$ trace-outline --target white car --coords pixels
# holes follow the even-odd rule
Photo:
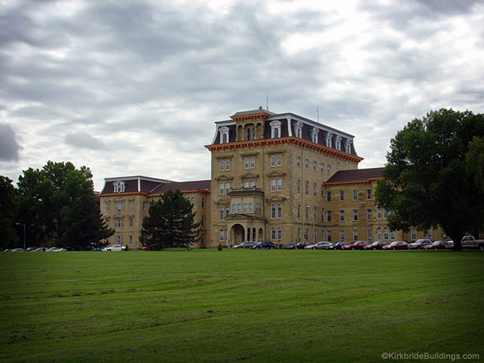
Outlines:
[[[103,247],[102,251],[122,251],[126,248],[124,246],[117,244],[115,245]]]
[[[332,247],[332,243],[326,241],[322,241],[313,245],[309,245],[304,247],[304,249],[325,249],[327,250],[331,248]]]

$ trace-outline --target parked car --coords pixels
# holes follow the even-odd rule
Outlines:
[[[336,243],[329,248],[332,250],[340,250],[344,249],[344,247],[348,244],[345,242],[338,242]]]
[[[461,241],[462,248],[479,248],[480,250],[484,250],[484,240],[480,239],[475,239],[475,237],[471,236],[464,236]]]
[[[253,246],[250,248],[254,249],[274,249],[275,247],[274,243],[270,241],[260,241],[262,242],[258,242]]]
[[[384,246],[388,245],[388,243],[384,241],[376,241],[372,243],[365,246],[364,247],[365,250],[379,250],[383,249]]]
[[[322,249],[329,250],[332,245],[333,244],[327,241],[320,241],[313,245],[309,245],[304,248],[307,249]]]
[[[125,247],[119,244],[115,244],[117,245],[107,246],[102,249],[102,251],[122,251],[126,248]]]
[[[364,249],[365,246],[369,244],[367,241],[358,241],[354,242],[343,247],[345,248],[342,249],[360,250]]]
[[[436,241],[429,245],[424,246],[425,249],[449,249],[453,247],[453,241],[446,241],[440,240],[442,241]]]
[[[303,241],[298,243],[297,243],[295,248],[298,249],[303,249],[307,246],[312,244],[311,243],[307,241]]]
[[[382,247],[383,250],[407,250],[408,248],[408,243],[405,241],[395,241],[391,243]]]
[[[408,249],[421,249],[425,247],[427,245],[431,245],[434,241],[431,239],[419,239],[414,242],[409,244],[408,247]]]
[[[232,248],[236,249],[243,248],[251,248],[257,243],[248,241],[247,242],[243,242],[240,244],[232,246]]]

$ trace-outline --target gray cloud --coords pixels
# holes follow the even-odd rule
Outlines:
[[[19,160],[19,152],[21,149],[21,147],[17,141],[17,137],[15,131],[12,126],[8,124],[0,123],[0,160],[5,161],[14,161],[14,162]]]
[[[93,150],[97,150],[101,151],[106,149],[106,145],[100,140],[84,132],[72,132],[68,133],[65,137],[65,141],[67,144],[76,148],[86,149]]]

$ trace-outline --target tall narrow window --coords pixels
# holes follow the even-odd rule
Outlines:
[[[281,136],[281,125],[282,125],[280,121],[273,121],[270,123],[271,129],[271,138],[280,138]]]

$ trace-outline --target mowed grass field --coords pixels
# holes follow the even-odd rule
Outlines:
[[[484,253],[480,251],[390,251],[194,250],[190,251],[69,252],[0,253],[0,362],[115,362],[124,361],[147,362],[231,362],[244,360],[254,362],[375,362],[384,360],[385,354],[478,354],[484,361]],[[403,361],[400,356],[391,356],[384,361]]]

